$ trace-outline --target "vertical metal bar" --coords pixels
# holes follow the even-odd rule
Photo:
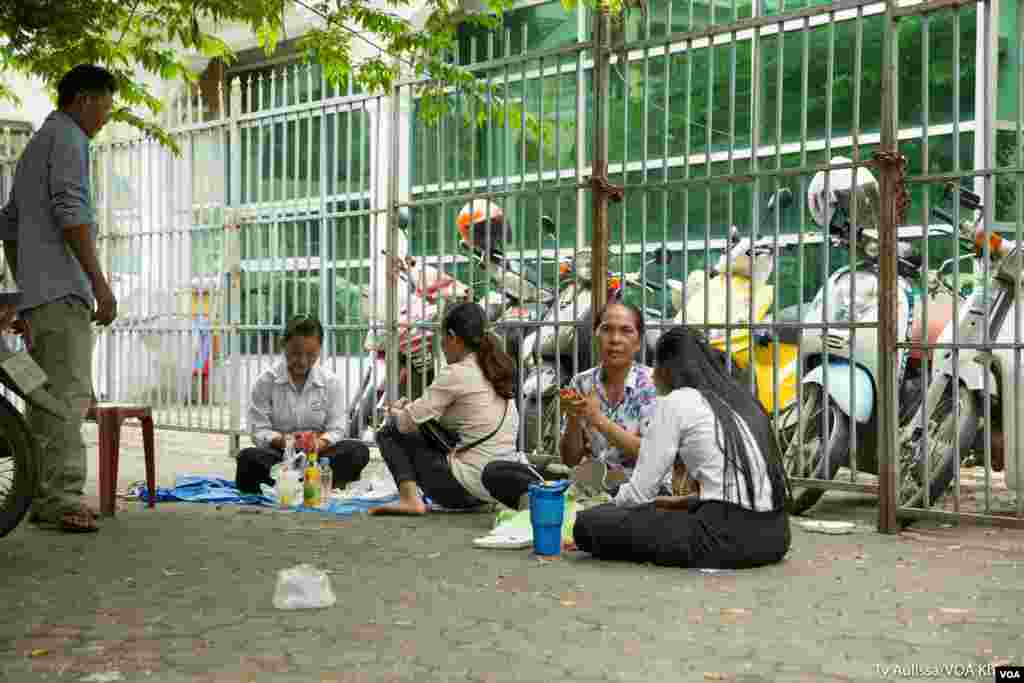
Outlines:
[[[896,406],[896,334],[897,316],[896,232],[897,228],[896,199],[897,166],[890,162],[881,166],[881,191],[880,254],[879,260],[881,291],[879,318],[879,335],[881,352],[879,409],[882,435],[879,452],[879,500],[880,504],[878,528],[881,533],[892,533],[897,530],[896,505],[896,474],[895,467],[898,432]],[[893,155],[897,154],[896,77],[898,40],[897,21],[894,13],[898,0],[886,0],[881,79],[882,98],[881,147],[882,154]]]
[[[609,81],[610,64],[609,41],[609,17],[606,11],[597,11],[594,15],[594,29],[593,34],[594,48],[593,89],[594,115],[592,176],[595,180],[592,191],[592,281],[591,285],[592,301],[592,310],[599,311],[605,304],[607,296],[607,281],[609,234],[608,223],[608,196],[598,183],[607,180],[608,161]],[[595,346],[594,353],[596,358],[597,351]]]
[[[673,0],[666,1],[666,40],[663,47],[664,71],[664,111],[662,119],[662,142],[663,158],[661,179],[664,184],[661,193],[662,223],[661,227],[662,243],[667,252],[667,246],[669,230],[669,204],[668,199],[669,161],[671,154],[669,139],[671,104],[671,42],[667,37],[671,35]],[[667,279],[670,272],[667,262],[664,266],[666,278],[663,283],[665,287],[662,295],[661,308],[666,314],[662,321],[662,327],[658,332],[659,336],[667,331],[665,323],[671,323],[673,307]],[[685,233],[680,239],[685,246],[686,239]],[[654,360],[648,360],[648,365],[654,365]]]
[[[179,234],[182,263],[180,271],[176,274],[176,278],[183,286],[175,291],[183,292],[187,303],[183,306],[188,320],[188,331],[183,334],[189,355],[189,368],[195,362],[192,356],[195,347],[201,356],[201,343],[197,346],[198,339],[194,325],[196,317],[192,310],[193,299],[197,292],[192,283],[194,268],[190,267],[193,243],[197,234],[202,234],[194,223],[197,215],[195,197],[195,160],[196,156],[195,131],[184,132],[187,138],[187,155],[182,168],[186,190],[184,198],[185,206],[183,213],[186,219],[182,224],[182,230]],[[194,427],[193,384],[191,373],[185,388],[185,423],[190,427]],[[201,390],[202,372],[200,367],[198,378]],[[193,100],[190,86],[189,91],[189,102]],[[189,253],[185,254],[187,244]]]
[[[577,120],[582,124],[575,127],[576,134],[575,145],[576,150],[575,167],[575,180],[577,185],[576,198],[576,227],[574,243],[574,259],[580,245],[584,244],[586,239],[585,226],[586,222],[585,205],[586,190],[582,186],[583,171],[587,163],[586,150],[587,146],[586,133],[588,118],[586,96],[583,85],[586,79],[586,72],[584,68],[584,53],[580,50],[576,55],[576,76],[575,87]],[[587,27],[586,20],[589,13],[584,5],[578,5],[577,16],[577,39],[581,42],[586,40]],[[590,36],[596,46],[597,34]],[[591,74],[591,78],[596,78],[596,71]],[[592,88],[597,87],[592,83]]]
[[[1024,517],[1024,461],[1020,456],[1022,436],[1018,430],[1024,422],[1024,393],[1019,382],[1014,382],[1014,402],[1011,414],[1004,409],[1004,415],[1010,414],[1011,420],[1003,420],[1004,457],[1012,458],[1015,465],[1016,517]],[[1017,17],[1018,34],[1017,53],[1017,77],[1016,138],[1017,146],[1016,165],[1018,169],[1024,169],[1024,30],[1020,30],[1024,23],[1024,10],[1018,4]],[[1014,368],[1015,376],[1019,378],[1024,360],[1022,353],[1022,338],[1024,338],[1024,312],[1020,295],[1015,298],[1015,342],[1016,346]],[[1019,248],[1024,242],[1024,173],[1017,173],[1015,177],[1016,229],[1015,240]],[[1018,429],[1010,429],[1008,423],[1017,425]]]
[[[641,210],[641,249],[639,261],[641,288],[641,309],[646,315],[648,304],[648,277],[646,265],[647,261],[647,228],[650,194],[651,190],[647,186],[649,179],[649,99],[651,95],[648,86],[650,75],[650,47],[646,44],[643,49],[642,62],[643,76],[641,87],[641,161],[642,165],[641,174],[643,184]],[[650,40],[650,13],[646,12],[642,15],[646,20],[641,30],[645,40]],[[647,346],[645,338],[642,334],[640,338],[641,350],[641,357],[644,363],[649,365],[653,362],[647,358]],[[625,240],[628,225],[623,221],[621,232]],[[668,152],[664,152],[663,165],[668,163]],[[623,161],[624,172],[628,161],[627,157]],[[666,248],[664,242],[660,246]],[[624,276],[623,272],[623,283],[625,287]],[[663,310],[663,306],[658,307]]]
[[[401,123],[401,88],[396,86],[389,95],[391,120],[391,151],[387,190],[388,228],[386,235],[386,251],[391,256],[398,254],[398,181],[401,159],[401,136],[399,130]],[[386,390],[388,403],[394,401],[398,396],[398,384],[400,367],[398,357],[398,272],[392,265],[393,259],[389,258],[385,260],[387,277],[386,322],[388,346],[385,355],[387,370]]]
[[[684,127],[684,181],[691,180],[691,163],[693,108],[692,96],[693,92],[693,42],[691,38],[686,45],[686,50],[684,54],[686,62],[686,87],[684,93]],[[681,320],[683,324],[688,324],[688,309],[687,302],[690,294],[687,290],[687,283],[689,271],[689,233],[690,229],[689,212],[689,202],[692,186],[688,183],[683,186],[682,194],[683,204],[683,217],[682,246],[683,266],[681,277],[683,283]],[[694,0],[690,0],[690,25],[692,25],[693,4]]]
[[[753,229],[751,239],[757,241],[762,229],[759,223],[761,184],[759,173],[761,104],[760,65],[760,48],[761,28],[755,28],[752,32],[750,45],[751,55],[751,90],[749,102],[750,112],[750,152],[749,169],[752,174],[750,218]],[[756,401],[758,398],[757,375],[754,355],[757,332],[751,327],[748,332],[748,365],[750,372],[751,390]],[[753,278],[750,302],[751,321],[754,321],[754,303],[757,290]],[[776,233],[774,240],[772,268],[777,267],[778,237]],[[763,406],[773,414],[773,424],[778,424],[777,407],[774,400],[771,407]],[[753,15],[760,15],[760,5],[762,0],[753,0]],[[773,381],[772,396],[778,395],[777,387]],[[774,325],[777,315],[772,315],[773,327],[767,332],[774,333]],[[777,297],[773,297],[774,307],[776,314],[778,309]],[[773,363],[773,367],[777,365],[777,359]],[[778,346],[773,343],[772,348]],[[781,209],[774,212],[780,213]]]
[[[987,0],[978,7],[984,17],[984,29],[977,38],[983,41],[983,76],[981,85],[985,102],[983,110],[983,160],[974,160],[974,168],[993,169],[996,164],[994,125],[997,117],[996,108],[996,89],[991,87],[999,72],[992,67],[995,56],[994,44],[998,39],[998,0]],[[985,482],[984,489],[984,514],[991,514],[992,472],[991,452],[992,448],[992,392],[1000,389],[990,386],[990,373],[986,371],[983,376],[985,380],[984,418],[983,433]],[[986,230],[995,231],[995,183],[991,172],[983,177],[984,219]],[[993,339],[987,316],[983,337],[986,343],[998,342],[998,338]],[[999,393],[1009,399],[1008,385]],[[958,148],[960,143],[958,137],[953,143]],[[953,58],[959,62],[957,53]],[[1001,330],[996,330],[997,336]]]
[[[953,48],[952,52],[953,70],[953,138],[952,142],[954,166],[954,172],[959,172],[962,168],[960,144],[960,61],[959,57],[961,48],[960,21],[959,7],[953,7]],[[961,481],[959,439],[955,439],[953,444],[954,452],[954,493],[953,506],[955,512],[960,513]],[[954,353],[954,369],[953,400],[955,424],[959,424],[960,417],[959,400],[960,387],[959,362],[959,354]],[[986,290],[985,300],[988,300],[988,284],[989,260],[985,259],[985,276],[983,280],[983,286]],[[959,225],[960,213],[960,198],[958,189],[955,199],[954,214]],[[959,326],[954,326],[953,343],[958,344]],[[925,492],[926,507],[933,503],[929,499],[930,487],[926,487]],[[984,323],[986,332],[983,338],[987,338],[987,316]],[[958,271],[955,281],[958,287],[960,280]],[[959,260],[955,265],[959,266]]]
[[[358,116],[355,106],[350,104],[344,114],[346,123],[345,152],[345,184],[341,211],[343,216],[342,220],[345,227],[345,246],[344,250],[345,278],[347,282],[354,282],[352,272],[354,259],[352,245],[353,219],[352,210],[362,204],[356,204],[353,189],[353,163],[355,155],[353,148],[353,129]],[[352,387],[351,363],[346,361],[345,366],[345,378],[344,383],[346,387]],[[347,92],[350,97],[353,93],[353,79],[350,73],[347,82]],[[376,369],[376,363],[372,363],[372,380],[375,385],[378,380]],[[354,336],[352,330],[346,326],[346,342]],[[361,362],[357,375],[361,377],[364,371]]]
[[[333,243],[331,239],[328,213],[328,170],[327,123],[326,92],[322,85],[319,112],[319,180],[317,187],[319,202],[319,236],[320,282],[320,316],[325,325],[326,335],[326,347],[331,357],[335,356],[336,324],[334,298],[334,262]],[[345,394],[346,404],[351,401],[347,385]],[[312,139],[312,120],[309,137]]]
[[[624,48],[625,56],[621,53],[616,54],[617,67],[616,71],[620,76],[623,82],[623,96],[620,105],[622,112],[624,133],[622,143],[621,173],[623,186],[628,185],[628,176],[627,171],[630,160],[630,72],[630,66],[628,56],[628,48]],[[619,209],[619,238],[618,242],[619,254],[617,271],[621,279],[625,271],[626,234],[626,226],[628,225],[627,202],[621,202]],[[609,225],[609,243],[613,239]],[[610,89],[608,93],[609,101],[611,98]],[[625,25],[622,32],[626,31]]]
[[[102,213],[103,217],[102,254],[107,275],[113,285],[114,274],[110,272],[110,242],[113,238],[112,227],[114,217],[111,193],[112,192],[113,158],[114,149],[111,145],[101,148],[104,162],[103,183],[103,201],[105,205]],[[112,350],[109,338],[111,333],[99,327],[97,341],[104,349],[104,360],[106,379],[106,392],[114,396],[114,381],[115,375],[113,365]],[[3,197],[0,201],[7,201]]]
[[[711,207],[712,199],[712,184],[706,180],[713,175],[712,163],[714,122],[713,109],[715,98],[715,49],[713,36],[707,42],[707,55],[706,88],[707,92],[705,112],[705,164],[703,189],[705,214],[704,219],[704,260],[705,278],[709,275],[708,268],[710,260],[711,231],[712,215]],[[726,272],[721,276],[727,278],[725,320],[723,329],[727,339],[731,331],[731,301],[729,285],[732,276],[728,271],[731,256],[728,236],[731,230],[731,225],[726,225],[725,255],[727,262]],[[704,334],[710,337],[711,331],[708,326],[710,312],[710,287],[703,288],[705,318],[702,322]],[[732,361],[726,348],[726,365],[731,369]],[[714,3],[712,3],[711,16],[711,23],[714,24]]]
[[[780,22],[776,25],[775,45],[775,171],[782,172],[782,105],[784,93],[782,87],[782,73],[785,33],[785,24]],[[772,338],[774,350],[772,354],[772,394],[776,409],[775,424],[781,424],[777,414],[781,393],[779,389],[779,347],[781,343],[776,333]],[[782,220],[782,211],[775,211],[775,283],[779,281],[779,260],[778,241]],[[802,280],[797,283],[797,308],[800,312],[799,319],[803,319],[804,285]],[[774,189],[779,190],[779,182],[776,178]],[[798,399],[797,408],[799,417],[800,404]],[[798,351],[797,355],[799,367],[800,354]],[[778,300],[776,292],[776,311]],[[799,385],[799,379],[794,381]]]

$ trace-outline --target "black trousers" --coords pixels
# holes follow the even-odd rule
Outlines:
[[[237,457],[236,486],[241,493],[254,494],[260,493],[260,484],[273,486],[275,482],[270,476],[271,467],[283,460],[283,450],[272,447],[250,447],[242,450]],[[368,463],[370,458],[368,445],[358,440],[343,440],[321,452],[318,457],[328,457],[330,460],[335,488],[342,488],[348,483],[359,479],[361,473]]]
[[[455,477],[450,468],[446,456],[435,449],[417,432],[403,434],[396,427],[389,423],[377,431],[376,440],[383,458],[396,482],[415,481],[432,502],[448,508],[467,508],[479,506],[482,502],[466,491]]]
[[[577,547],[600,559],[629,561],[679,567],[740,569],[780,562],[789,550],[791,540],[788,516],[784,510],[777,512],[755,512],[723,501],[697,502],[689,511],[656,509],[653,503],[638,506],[618,507],[613,504],[602,505],[580,512],[575,521],[573,534]]]
[[[527,493],[530,483],[539,483],[538,475],[524,464],[512,461],[492,461],[485,466],[482,473],[482,483],[492,496],[503,504],[513,509],[517,509],[522,496]]]

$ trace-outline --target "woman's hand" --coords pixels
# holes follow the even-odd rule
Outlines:
[[[692,495],[690,496],[658,496],[655,500],[655,508],[663,510],[688,510],[691,503],[698,497]]]
[[[409,398],[402,397],[392,402],[388,406],[388,411],[391,416],[396,416],[398,412],[402,411],[409,403]]]
[[[581,394],[574,392],[570,395],[562,397],[561,402],[562,409],[568,416],[587,421],[592,426],[596,427],[603,415],[600,404],[595,387],[589,394]]]

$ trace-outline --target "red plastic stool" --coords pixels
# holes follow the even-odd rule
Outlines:
[[[148,507],[154,508],[156,494],[155,473],[154,428],[150,407],[136,404],[114,403],[94,403],[87,414],[87,418],[97,422],[99,434],[99,479],[100,511],[102,515],[114,516],[116,507],[116,489],[118,478],[119,448],[121,426],[126,419],[136,418],[140,420],[142,426],[147,486],[149,498]]]

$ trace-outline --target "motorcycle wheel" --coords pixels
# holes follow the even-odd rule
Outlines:
[[[808,385],[805,390],[802,410],[799,416],[800,423],[783,438],[784,463],[789,477],[811,478],[829,481],[835,477],[839,469],[848,460],[849,448],[849,426],[848,419],[831,399],[826,398],[822,388],[816,385]],[[816,504],[826,492],[821,489],[805,489],[790,502],[790,514],[800,515]],[[825,424],[828,425],[828,441],[824,442]]]
[[[38,461],[38,448],[37,443],[22,415],[9,401],[0,395],[0,538],[15,529],[27,513],[35,492],[36,482],[36,468]]]
[[[955,455],[957,451],[953,441],[958,441],[960,457],[967,458],[981,424],[978,396],[961,385],[958,395],[960,419],[956,420],[952,387],[949,386],[928,421],[928,462],[931,471],[928,477],[928,499],[932,505],[944,494],[955,477],[956,471]],[[915,444],[903,450],[906,462],[901,462],[899,500],[901,507],[925,507],[924,488],[925,439],[921,437]]]
[[[541,399],[540,409],[538,414],[536,401],[528,401],[524,403],[521,419],[524,431],[523,436],[523,451],[527,453],[543,453],[557,455],[554,450],[556,434],[561,430],[556,398],[558,387],[553,391],[548,391]]]
[[[356,398],[354,406],[349,415],[348,430],[348,437],[352,439],[361,439],[367,428],[371,425],[375,408],[377,403],[377,393],[371,376],[367,376],[363,383],[362,390]]]

